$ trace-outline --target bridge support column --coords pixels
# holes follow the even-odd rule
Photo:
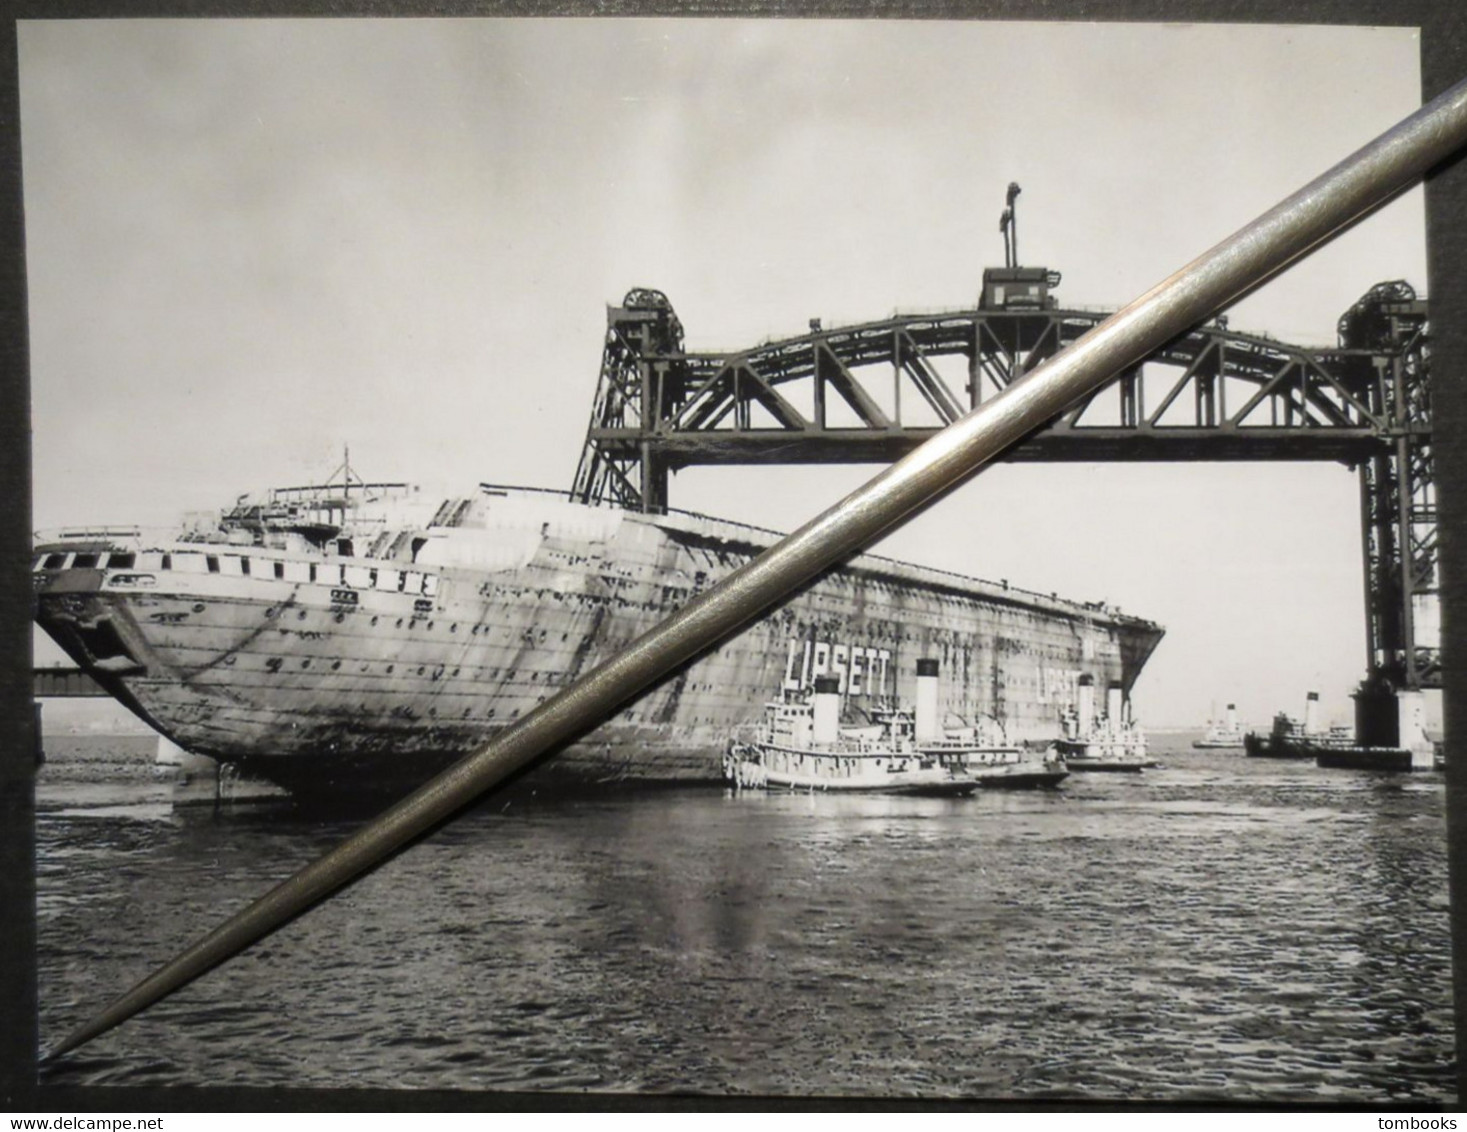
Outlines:
[[[1355,741],[1359,746],[1392,748],[1400,746],[1400,702],[1396,690],[1383,680],[1366,680],[1353,695],[1355,706]]]
[[[645,513],[664,514],[668,508],[669,478],[667,463],[648,440],[641,444],[640,510]]]

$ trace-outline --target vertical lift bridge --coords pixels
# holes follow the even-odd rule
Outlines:
[[[1061,308],[1054,295],[1059,273],[1018,264],[1014,208],[1019,186],[1012,184],[1002,221],[1007,264],[986,270],[977,306],[938,314],[905,315],[830,329],[811,319],[808,333],[731,353],[690,350],[670,301],[657,290],[635,289],[609,314],[600,378],[572,494],[581,501],[655,512],[667,509],[670,473],[699,464],[890,463],[1105,320],[1108,312]],[[1406,282],[1377,284],[1339,319],[1337,345],[1322,350],[1231,330],[1224,316],[1176,339],[1006,454],[1020,462],[1328,460],[1355,468],[1360,487],[1368,655],[1365,678],[1357,692],[1357,742],[1371,747],[1397,744],[1398,693],[1440,688],[1437,525],[1433,470],[1427,305]]]

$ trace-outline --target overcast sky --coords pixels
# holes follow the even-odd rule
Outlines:
[[[636,285],[667,292],[694,348],[731,349],[802,331],[811,316],[833,323],[973,303],[984,266],[1003,262],[997,219],[1007,182],[1018,181],[1022,259],[1062,271],[1064,304],[1117,307],[1418,106],[1418,38],[1412,30],[783,20],[184,21],[22,22],[19,30],[33,400],[35,524],[169,522],[185,510],[215,508],[244,490],[325,477],[349,443],[354,466],[370,478],[570,486],[595,388],[607,307]],[[1229,698],[1256,724],[1315,689],[1342,722],[1365,661],[1356,480],[1340,465],[1166,465],[997,467],[885,542],[882,552],[1084,600],[1109,600],[1170,630],[1136,692],[1139,715],[1155,725],[1198,723]],[[1376,281],[1402,278],[1427,291],[1420,191],[1408,195],[1235,308],[1230,323],[1303,344],[1333,345],[1337,317]],[[875,469],[687,470],[672,481],[673,505],[788,529]]]

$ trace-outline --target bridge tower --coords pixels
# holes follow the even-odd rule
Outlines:
[[[629,510],[660,512],[668,507],[668,463],[657,440],[664,423],[676,413],[685,395],[687,373],[682,326],[665,294],[654,289],[633,289],[620,306],[608,309],[608,327],[588,438],[575,475],[573,495],[583,501],[614,504]],[[598,428],[639,435],[630,449],[598,444],[594,438]]]
[[[1367,675],[1355,696],[1357,742],[1369,746],[1395,746],[1419,737],[1402,735],[1401,698],[1441,684],[1436,494],[1432,456],[1427,305],[1402,281],[1375,286],[1339,319],[1340,368],[1356,371],[1374,392],[1383,442],[1358,464],[1361,502],[1364,591],[1367,626]]]

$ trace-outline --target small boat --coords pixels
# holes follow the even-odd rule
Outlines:
[[[1053,748],[1037,749],[1009,743],[1002,724],[994,718],[985,718],[979,726],[958,729],[944,728],[934,737],[918,743],[924,751],[936,754],[966,769],[983,789],[1029,789],[1055,787],[1068,776],[1069,771],[1063,758]],[[916,728],[919,736],[925,732],[920,728]]]
[[[969,764],[968,769],[982,789],[1022,789],[1051,788],[1059,785],[1071,773],[1067,761],[1052,748],[1038,754],[1020,750],[1009,751],[1012,757],[1000,762]]]
[[[1066,760],[1066,765],[1074,771],[1089,772],[1105,772],[1138,773],[1147,769],[1156,769],[1162,765],[1155,759],[1141,758],[1070,756]]]
[[[791,696],[766,704],[764,716],[749,737],[732,741],[723,762],[724,779],[738,790],[751,788],[928,795],[967,795],[980,788],[1027,788],[1055,785],[1069,773],[1058,757],[1035,758],[982,727],[948,730],[935,726],[937,661],[919,660],[916,711],[882,707],[869,713],[869,725],[840,726],[841,695],[837,677],[817,676],[810,697]]]
[[[1238,722],[1235,704],[1228,703],[1225,720],[1210,720],[1206,733],[1202,737],[1192,743],[1194,749],[1245,749],[1246,733],[1242,725]]]

